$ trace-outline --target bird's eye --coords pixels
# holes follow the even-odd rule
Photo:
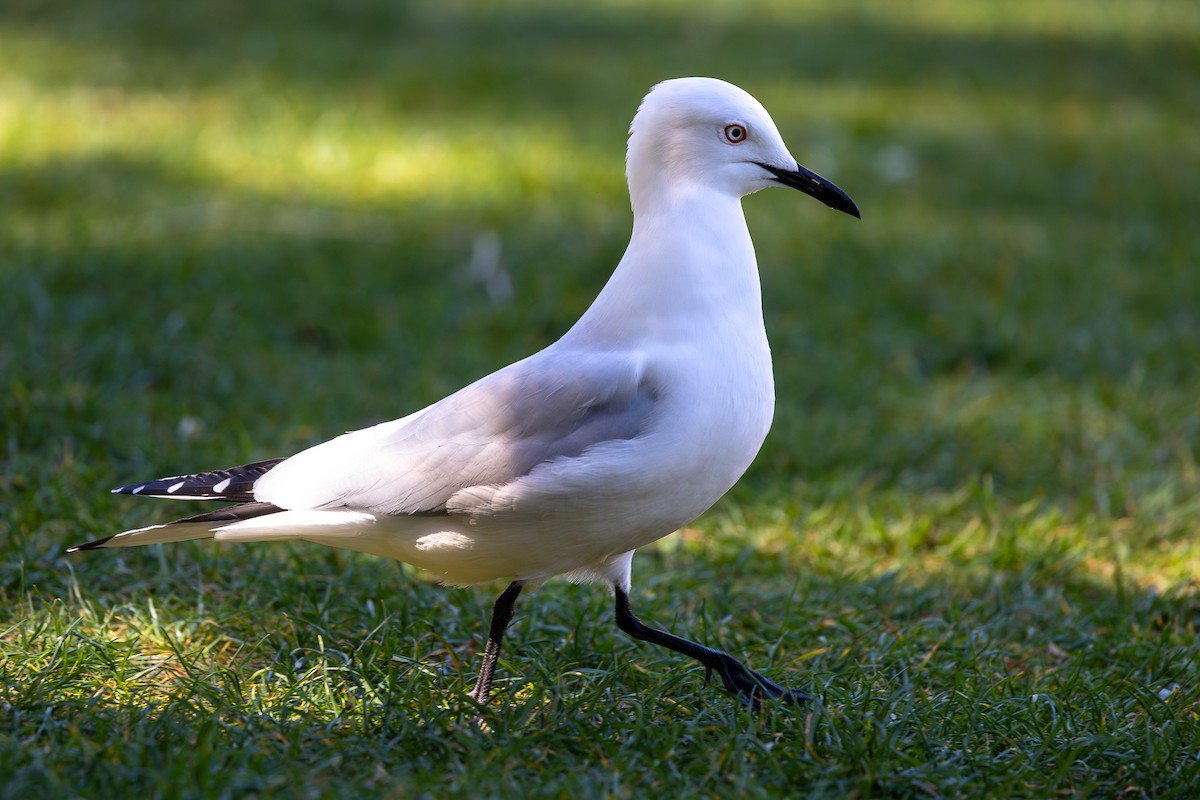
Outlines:
[[[724,131],[724,135],[727,141],[732,144],[738,144],[746,140],[748,136],[748,128],[744,125],[735,123],[725,126]]]

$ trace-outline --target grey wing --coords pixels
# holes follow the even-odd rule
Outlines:
[[[654,413],[658,395],[645,374],[643,361],[637,353],[591,353],[567,349],[549,350],[500,370],[411,416],[347,434],[292,456],[266,474],[255,486],[256,499],[290,509],[350,507],[386,514],[441,513],[455,493],[469,486],[500,486],[529,473],[535,466],[557,458],[575,457],[601,442],[634,438],[646,428]]]

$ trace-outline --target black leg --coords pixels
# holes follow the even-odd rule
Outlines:
[[[483,661],[475,686],[469,695],[481,704],[485,704],[489,696],[504,634],[513,616],[515,603],[523,587],[522,581],[514,581],[499,597],[494,606],[488,637],[485,647]]]
[[[727,692],[750,704],[757,709],[764,698],[779,699],[792,703],[801,703],[811,699],[802,693],[782,687],[743,665],[729,654],[645,625],[631,611],[627,592],[614,585],[617,623],[620,629],[634,638],[664,647],[696,659],[706,668],[706,680],[710,679],[714,669],[720,677]]]

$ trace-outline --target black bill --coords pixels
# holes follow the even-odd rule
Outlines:
[[[755,162],[761,167],[773,175],[776,181],[785,186],[796,189],[807,194],[832,208],[861,219],[861,215],[854,201],[842,190],[831,182],[797,163],[794,170],[781,169],[761,162]]]

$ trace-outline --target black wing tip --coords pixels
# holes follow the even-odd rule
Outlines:
[[[71,546],[65,551],[68,553],[73,553],[98,549],[103,549],[108,542],[114,538],[115,534],[103,538],[82,544]]]
[[[196,523],[235,522],[284,511],[284,509],[271,503],[259,502],[247,502],[192,516],[182,518],[168,524]]]
[[[214,500],[234,502],[254,502],[253,487],[256,481],[285,458],[272,458],[226,469],[158,478],[133,484],[119,486],[110,490],[112,494],[133,495],[166,499],[195,500]]]

